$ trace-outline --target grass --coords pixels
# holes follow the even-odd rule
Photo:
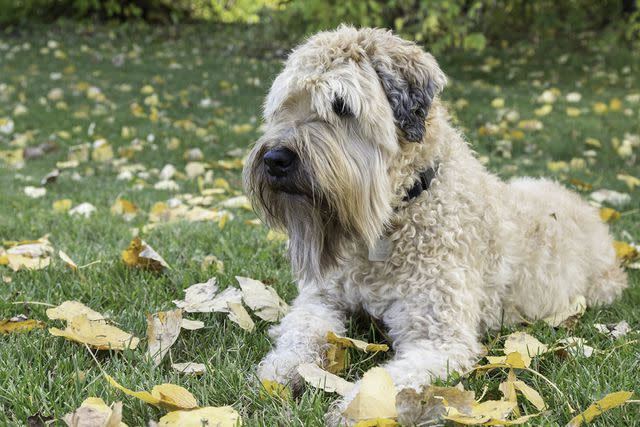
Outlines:
[[[13,135],[0,135],[0,150],[7,150],[18,134],[29,133],[28,146],[54,141],[58,149],[15,170],[3,165],[0,174],[0,240],[32,239],[48,234],[54,246],[70,255],[79,264],[101,262],[74,273],[55,260],[47,270],[14,272],[0,266],[0,274],[12,281],[0,284],[0,319],[23,313],[46,321],[45,306],[21,302],[34,301],[56,304],[72,298],[109,315],[123,328],[143,338],[146,334],[145,314],[173,308],[172,299],[182,298],[182,289],[215,275],[223,286],[235,283],[235,274],[260,279],[271,285],[289,302],[296,294],[282,244],[266,239],[267,229],[244,224],[254,214],[234,209],[235,218],[222,229],[211,223],[182,223],[154,229],[143,236],[174,268],[162,275],[125,268],[118,256],[131,240],[131,228],[146,225],[145,214],[128,223],[108,210],[118,196],[135,202],[144,212],[175,194],[153,189],[157,170],[170,163],[182,171],[186,163],[182,153],[198,146],[207,161],[230,159],[229,149],[246,149],[257,136],[261,101],[281,63],[267,50],[254,49],[261,42],[240,31],[202,27],[162,28],[126,28],[61,25],[0,35],[0,117],[12,117],[16,125]],[[621,240],[640,240],[640,196],[615,178],[618,173],[640,176],[635,157],[621,159],[611,142],[640,132],[640,104],[625,100],[627,94],[640,92],[638,56],[594,41],[575,39],[568,43],[524,44],[474,55],[457,53],[440,54],[440,62],[452,81],[443,98],[451,103],[454,118],[490,169],[504,178],[516,175],[552,176],[570,187],[574,178],[599,187],[631,192],[632,200],[621,219],[611,226],[613,234]],[[231,405],[240,412],[246,425],[320,425],[333,396],[310,389],[290,404],[260,398],[254,367],[270,347],[264,322],[258,322],[256,332],[246,333],[219,314],[188,316],[205,321],[206,329],[182,333],[171,352],[172,360],[206,363],[209,372],[198,378],[172,373],[167,359],[158,369],[143,361],[143,350],[96,354],[102,368],[124,385],[140,391],[166,381],[182,385],[192,392],[202,405]],[[95,361],[82,346],[52,336],[45,329],[0,337],[0,425],[26,425],[28,417],[36,415],[60,417],[74,409],[88,396],[101,396],[108,402],[124,400],[124,421],[133,427],[161,417],[163,412],[120,393],[105,382]],[[588,310],[573,331],[549,328],[540,322],[523,328],[547,344],[566,336],[582,336],[599,351],[590,359],[564,359],[552,354],[533,366],[565,394],[561,396],[542,380],[526,373],[521,376],[541,393],[550,407],[547,416],[534,420],[534,425],[564,425],[572,417],[565,404],[582,409],[608,392],[630,390],[640,393],[640,347],[637,332],[615,341],[597,333],[591,324],[627,320],[636,331],[640,326],[640,275],[634,271],[624,298],[610,307]],[[117,168],[92,161],[64,172],[43,198],[31,199],[22,192],[25,186],[34,185],[66,157],[69,146],[104,138],[115,148],[130,147],[134,138],[144,142],[129,162],[143,164],[149,174],[133,181],[117,180]],[[499,123],[498,112],[490,102],[499,97],[523,119],[535,118],[543,122],[543,130],[511,135],[511,149],[503,141],[505,132],[517,128],[517,120],[495,135],[486,135],[487,123]],[[87,220],[52,212],[52,201],[65,198],[94,204],[98,211]],[[591,164],[553,173],[546,162],[584,159],[586,137],[598,139],[602,144]],[[593,425],[637,425],[638,404],[632,404],[599,417]],[[479,396],[486,384],[489,397],[499,398],[497,386],[505,374],[497,373],[463,380]],[[141,91],[148,84],[159,97],[157,121],[132,115],[131,104],[137,101],[147,116],[150,110]],[[562,92],[550,115],[535,117],[536,96],[553,86]],[[352,380],[385,357],[354,354],[346,378]],[[353,321],[350,334],[374,341],[383,339],[366,321]],[[580,117],[568,117],[564,95],[575,90],[582,94]],[[240,170],[213,169],[214,176],[226,178],[234,190],[241,190]],[[615,98],[622,100],[622,110],[595,115],[591,106],[597,102],[609,103]],[[201,260],[212,253],[224,262],[224,271],[201,270]],[[502,346],[499,339],[513,329],[487,334],[486,345],[494,351]],[[180,193],[198,193],[196,180],[179,180]],[[87,97],[87,86],[98,87],[106,99],[97,101]],[[166,148],[172,137],[182,141],[177,151]],[[53,88],[63,89],[62,99],[50,99]],[[194,129],[176,127],[178,120],[189,120]],[[28,107],[24,115],[13,114],[18,103]],[[250,45],[261,57],[245,55]]]

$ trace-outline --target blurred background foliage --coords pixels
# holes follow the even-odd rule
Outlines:
[[[182,22],[203,21],[229,24],[237,23],[262,27],[272,37],[295,40],[319,30],[332,28],[341,23],[348,23],[358,26],[372,26],[392,28],[405,37],[419,41],[436,53],[450,47],[481,51],[490,43],[512,39],[536,40],[541,38],[570,37],[576,33],[597,32],[628,43],[638,43],[640,36],[640,13],[636,0],[390,0],[386,1],[378,0],[0,0],[0,26],[10,30],[26,22],[41,20],[47,22],[58,19],[106,20],[174,24]]]

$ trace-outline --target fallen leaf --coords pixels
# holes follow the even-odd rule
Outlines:
[[[13,271],[26,270],[38,270],[43,269],[49,266],[50,262],[50,257],[33,257],[25,255],[19,255],[8,253],[4,256],[7,258],[7,264]]]
[[[590,198],[599,203],[608,203],[615,206],[621,207],[631,202],[631,196],[626,193],[622,193],[612,190],[606,189],[602,189],[591,193]]]
[[[204,364],[191,362],[187,362],[183,363],[174,363],[170,366],[179,373],[188,374],[201,375],[205,373],[206,367]]]
[[[78,269],[77,265],[66,253],[59,249],[58,254],[61,260],[70,268],[74,271]]]
[[[365,420],[375,418],[397,418],[396,403],[396,399],[397,391],[390,375],[384,368],[378,367],[374,367],[365,373],[360,383],[360,387],[355,397],[350,403],[343,413],[344,416],[356,421]]]
[[[238,427],[242,425],[242,420],[238,412],[228,405],[221,407],[206,407],[198,409],[186,411],[177,411],[171,412],[161,418],[158,424],[159,427],[201,427],[205,426],[218,427]]]
[[[54,212],[59,212],[57,213],[65,212],[69,211],[71,209],[72,205],[72,200],[70,199],[59,199],[61,200],[57,200],[52,203],[52,208]]]
[[[34,329],[40,329],[45,327],[44,323],[40,321],[31,319],[27,319],[26,316],[21,315],[14,318],[0,320],[0,334],[6,334],[21,333],[28,332]]]
[[[578,357],[584,357],[588,358],[591,357],[594,351],[594,348],[586,345],[586,341],[582,338],[576,337],[567,337],[558,341],[558,344],[565,346],[557,351],[563,351],[573,356]]]
[[[40,198],[46,195],[46,188],[39,188],[31,186],[26,186],[24,189],[25,196],[26,195],[31,198]]]
[[[128,427],[122,421],[122,402],[117,402],[108,407],[101,398],[94,397],[90,397],[83,401],[80,407],[73,412],[65,415],[62,419],[69,427]]]
[[[599,332],[607,335],[616,339],[625,335],[631,331],[631,329],[627,321],[624,320],[614,324],[594,324],[594,326]]]
[[[115,381],[111,376],[104,374],[110,385],[120,390],[126,394],[137,398],[147,403],[172,411],[184,409],[194,409],[198,408],[198,403],[194,396],[188,391],[182,387],[168,383],[154,386],[150,393],[146,391],[133,391],[124,387]]]
[[[606,207],[604,207],[599,209],[599,215],[602,221],[606,223],[611,223],[619,219],[621,216],[620,212],[614,209]]]
[[[246,304],[253,310],[255,315],[266,321],[275,322],[281,319],[287,312],[289,307],[279,296],[275,290],[270,286],[265,285],[260,281],[240,276],[236,276],[242,290],[243,298]]]
[[[504,353],[507,355],[515,352],[520,354],[524,363],[528,367],[531,363],[531,359],[548,351],[548,347],[539,341],[534,337],[524,332],[516,332],[509,335],[505,341],[504,346]]]
[[[633,393],[625,391],[621,391],[613,393],[607,395],[603,398],[595,402],[591,405],[583,412],[574,417],[567,425],[567,427],[577,427],[581,425],[585,422],[590,423],[595,418],[605,412],[613,408],[618,407],[623,405],[632,397]]]
[[[130,201],[123,199],[118,198],[111,207],[110,210],[113,215],[119,215],[123,217],[126,221],[130,221],[134,219],[138,213],[138,209],[136,205]]]
[[[629,175],[625,174],[617,174],[617,176],[616,176],[618,180],[622,181],[628,186],[629,190],[633,191],[636,187],[640,186],[640,179],[634,176]]]
[[[568,307],[560,312],[542,319],[544,322],[553,327],[561,327],[570,328],[574,326],[577,321],[585,312],[587,305],[585,297],[581,295],[579,295],[570,303]]]
[[[637,248],[625,242],[621,241],[614,240],[613,244],[617,257],[621,260],[628,263],[640,258],[640,254]]]
[[[96,210],[95,206],[87,202],[85,202],[78,205],[72,209],[68,211],[68,214],[72,216],[82,216],[85,218],[89,218]]]
[[[63,320],[68,321],[80,315],[85,315],[89,321],[95,321],[106,320],[106,317],[102,314],[92,309],[77,301],[66,301],[56,307],[47,309],[46,314],[50,320]]]
[[[238,324],[241,328],[250,332],[255,329],[255,325],[249,314],[246,310],[240,303],[228,302],[227,305],[229,310],[228,317],[230,320]]]
[[[204,322],[195,320],[187,319],[183,318],[182,321],[181,326],[183,329],[190,330],[198,330],[204,328]]]
[[[183,309],[187,312],[193,313],[196,312],[206,313],[211,312],[220,312],[227,313],[229,310],[228,303],[240,303],[242,300],[242,295],[239,289],[231,287],[228,288],[218,294],[218,287],[216,278],[210,278],[207,282],[195,284],[184,290],[186,299],[173,301],[176,306]]]
[[[474,404],[471,414],[462,414],[454,408],[447,407],[448,413],[444,418],[465,425],[515,425],[522,424],[534,417],[539,416],[539,414],[532,414],[508,420],[507,417],[512,413],[515,408],[516,403],[505,401],[485,401],[485,402]]]
[[[292,393],[289,387],[272,380],[264,379],[261,382],[263,388],[260,393],[261,398],[264,399],[268,396],[275,397],[279,398],[283,400],[290,400],[292,396]]]
[[[397,421],[387,418],[375,418],[373,419],[365,420],[357,422],[353,427],[395,427],[401,425]]]
[[[398,420],[401,425],[429,425],[440,419],[446,412],[446,406],[454,407],[462,413],[471,413],[471,409],[475,401],[475,396],[473,392],[464,390],[454,387],[447,387],[429,386],[419,393],[412,389],[405,389],[400,391],[396,398],[396,407],[398,414]]]
[[[144,241],[136,237],[130,244],[128,248],[121,253],[121,257],[126,266],[147,269],[157,271],[170,268],[164,259],[152,248]]]
[[[78,342],[99,350],[118,350],[135,349],[139,343],[138,338],[114,326],[108,324],[103,321],[91,321],[84,313],[69,320],[65,329],[61,330],[57,328],[50,328],[49,331],[53,336],[60,336],[72,341]]]
[[[331,331],[327,333],[326,339],[328,343],[338,344],[346,348],[355,348],[364,352],[375,352],[379,351],[384,352],[388,351],[389,349],[388,345],[384,344],[371,344],[364,341],[359,340],[338,335]]]
[[[347,381],[337,376],[322,369],[315,364],[305,363],[298,366],[297,369],[298,374],[308,383],[312,386],[330,393],[334,392],[342,396],[346,395],[354,388],[355,384]]]
[[[347,353],[345,349],[342,345],[331,344],[327,344],[327,348],[325,354],[325,369],[329,372],[334,374],[338,374],[342,372],[346,368],[347,364],[348,357]]]
[[[238,197],[233,197],[225,200],[220,203],[219,206],[225,208],[242,208],[247,210],[252,211],[253,209],[247,197],[245,196],[236,196]]]
[[[148,347],[146,355],[153,361],[154,366],[158,366],[171,347],[176,341],[180,332],[182,324],[182,309],[175,309],[177,310],[159,312],[152,315],[147,315],[147,329]]]
[[[522,381],[517,380],[513,382],[515,389],[522,393],[525,398],[535,406],[538,411],[542,411],[546,409],[546,405],[544,401],[538,392],[534,389]]]

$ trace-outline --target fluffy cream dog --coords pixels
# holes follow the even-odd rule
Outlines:
[[[318,33],[293,51],[267,96],[264,111],[266,130],[249,155],[244,172],[244,186],[255,207],[269,225],[288,231],[290,261],[298,279],[299,293],[289,314],[270,331],[276,346],[259,365],[259,377],[284,383],[297,381],[296,366],[308,362],[323,363],[323,347],[328,330],[343,334],[348,314],[361,309],[383,322],[393,343],[394,356],[385,366],[399,388],[420,388],[453,370],[464,370],[476,362],[481,351],[480,338],[485,330],[526,319],[544,318],[566,309],[579,294],[591,305],[612,302],[626,286],[626,276],[618,264],[607,227],[600,222],[597,212],[578,196],[550,180],[523,178],[504,183],[482,166],[458,130],[452,127],[446,109],[437,97],[448,81],[433,57],[414,44],[381,29],[358,29],[343,26],[334,31]]]

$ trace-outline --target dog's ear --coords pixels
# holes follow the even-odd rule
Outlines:
[[[425,123],[432,101],[443,89],[447,81],[446,77],[431,54],[427,53],[415,43],[404,40],[388,31],[376,30],[370,30],[376,33],[374,37],[363,37],[371,42],[366,48],[372,65],[380,80],[392,109],[397,126],[404,134],[406,140],[412,142],[422,142],[425,130]]]

